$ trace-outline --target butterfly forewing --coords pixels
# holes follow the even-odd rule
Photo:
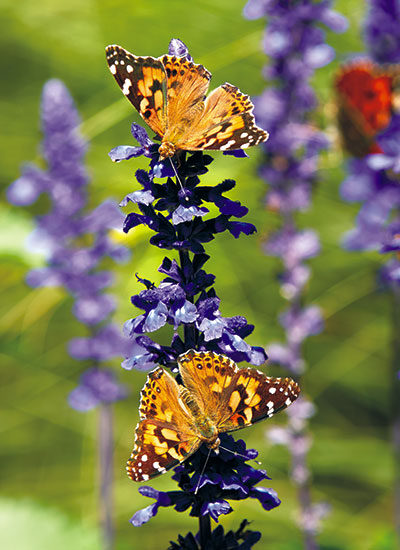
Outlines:
[[[150,373],[141,394],[141,400],[139,412],[140,416],[140,421],[137,427],[135,437],[135,445],[127,465],[128,476],[135,481],[145,481],[166,471],[184,460],[198,448],[201,443],[192,425],[192,419],[179,396],[179,387],[174,378],[160,367]]]
[[[184,57],[169,56],[165,55],[159,59],[163,64],[167,77],[168,122],[168,129],[165,136],[166,140],[175,140],[185,132],[187,131],[197,114],[202,112],[204,105],[204,99],[207,92],[211,75],[202,65],[196,64]]]
[[[163,63],[158,59],[151,57],[138,57],[133,55],[119,46],[115,45],[111,45],[106,48],[106,54],[107,60],[110,70],[121,89],[124,94],[138,111],[141,116],[150,127],[158,136],[162,137],[165,133],[167,122],[167,79]]]
[[[205,416],[214,420],[219,432],[232,431],[248,426],[272,415],[287,407],[296,400],[300,392],[298,384],[290,378],[277,378],[269,377],[255,368],[243,368],[239,369],[235,363],[227,357],[210,352],[196,352],[192,350],[180,356],[179,362],[181,375],[186,386],[194,396]]]
[[[225,401],[224,414],[219,420],[218,427],[218,432],[233,431],[248,426],[269,417],[286,408],[298,398],[300,389],[297,383],[290,378],[279,378],[269,377],[257,369],[249,368],[241,368],[234,378],[233,386],[226,391],[223,396]]]

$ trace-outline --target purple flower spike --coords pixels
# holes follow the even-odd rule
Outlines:
[[[91,328],[90,337],[73,339],[69,345],[70,355],[77,359],[91,360],[97,365],[82,376],[81,383],[69,396],[69,402],[72,407],[81,411],[89,410],[101,403],[109,403],[125,397],[127,391],[119,385],[110,371],[98,368],[100,362],[116,356],[127,356],[133,353],[132,342],[123,337],[120,330],[107,322],[115,308],[114,298],[103,291],[114,282],[111,272],[103,270],[100,266],[105,257],[117,262],[125,261],[129,255],[127,249],[113,242],[109,235],[110,230],[121,230],[123,217],[114,201],[107,200],[90,211],[87,206],[87,189],[88,179],[84,163],[87,146],[79,132],[80,118],[67,88],[59,80],[50,80],[43,88],[41,114],[43,134],[42,152],[47,165],[47,169],[40,169],[33,165],[25,166],[22,176],[8,188],[8,199],[16,205],[26,206],[34,202],[40,194],[46,194],[50,205],[46,214],[36,218],[37,227],[28,240],[31,250],[40,250],[46,256],[46,266],[29,271],[26,282],[33,287],[46,286],[62,286],[74,297],[73,312],[77,319]],[[142,147],[149,146],[150,140],[138,132],[138,138]],[[104,323],[100,328],[94,329],[100,323]],[[85,247],[82,243],[91,243]]]
[[[399,284],[398,267],[398,258],[392,255],[398,251],[387,244],[396,233],[400,220],[400,188],[398,181],[400,170],[400,116],[394,113],[388,126],[376,138],[379,152],[360,159],[352,159],[349,164],[348,175],[341,187],[342,199],[349,201],[358,201],[362,203],[354,228],[345,234],[342,243],[346,249],[355,251],[378,250],[388,255],[388,262],[382,269],[379,279],[386,286],[395,288]],[[370,4],[364,27],[364,38],[372,61],[379,64],[400,63],[400,39],[398,28],[400,17],[400,6],[398,0],[372,0]]]
[[[69,394],[68,400],[71,407],[79,411],[84,412],[91,410],[101,403],[111,403],[118,400],[124,399],[127,395],[127,391],[125,387],[118,383],[112,371],[95,367],[85,371],[81,377],[80,385]]]
[[[311,0],[302,0],[298,2],[276,2],[268,0],[248,0],[244,10],[245,17],[252,19],[266,16],[267,24],[262,47],[269,58],[269,63],[264,69],[264,76],[269,81],[266,89],[255,101],[255,114],[261,125],[269,127],[270,139],[263,145],[264,157],[259,173],[268,185],[265,202],[268,210],[275,212],[280,216],[279,228],[273,232],[263,246],[266,254],[277,257],[281,260],[282,268],[279,278],[281,294],[289,306],[278,318],[285,332],[284,341],[270,344],[267,348],[270,361],[298,375],[303,373],[307,364],[303,357],[302,346],[305,339],[322,331],[324,322],[318,306],[301,306],[304,302],[304,289],[312,278],[311,267],[305,263],[320,253],[320,238],[313,229],[298,229],[296,225],[299,212],[307,210],[311,206],[312,192],[317,179],[319,152],[330,147],[330,141],[327,136],[309,123],[312,118],[311,112],[316,106],[317,100],[311,84],[315,70],[325,66],[335,58],[333,47],[325,43],[325,26],[334,32],[344,32],[348,26],[345,18],[331,9],[331,1],[325,0],[317,3]],[[306,472],[306,453],[302,452],[297,468],[292,470],[292,479],[301,486],[300,492],[308,495],[300,501],[301,508],[308,511],[312,508],[307,476],[301,477],[300,472]],[[290,448],[293,459],[294,454],[287,428],[275,428],[276,438]],[[265,496],[265,501],[260,500],[267,509],[276,496],[266,490],[254,492]],[[311,547],[317,547],[317,542],[310,538],[306,542]],[[354,197],[361,191],[352,189]]]

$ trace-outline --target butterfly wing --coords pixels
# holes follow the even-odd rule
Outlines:
[[[203,414],[214,421],[219,433],[229,431],[233,431],[253,424],[276,413],[290,405],[299,395],[300,389],[296,382],[289,378],[278,378],[268,377],[263,373],[253,368],[243,368],[239,369],[235,363],[227,357],[210,352],[197,352],[192,349],[179,357],[180,372],[184,383],[196,400]]]
[[[146,481],[163,473],[184,460],[198,449],[201,443],[193,426],[191,414],[186,408],[179,396],[179,387],[174,378],[162,368],[158,367],[150,373],[141,394],[140,417],[135,436],[135,445],[130,458],[127,463],[128,476],[135,481]]]
[[[167,78],[168,130],[165,136],[165,141],[170,141],[175,144],[192,123],[197,114],[202,112],[204,108],[204,101],[208,88],[211,77],[211,73],[205,69],[202,65],[196,64],[184,57],[180,57],[165,55],[158,59],[163,63]]]
[[[182,141],[176,144],[177,148],[188,150],[232,150],[249,147],[260,143],[268,139],[268,133],[256,126],[254,117],[252,113],[254,108],[250,98],[233,85],[226,83],[212,92],[206,99],[203,110],[199,112],[186,132],[182,137]]]
[[[106,47],[106,54],[107,60],[110,70],[121,89],[124,94],[138,111],[140,115],[155,133],[161,137],[164,135],[167,125],[167,79],[164,66],[160,60],[152,57],[141,57],[135,56],[123,48],[117,45],[111,45]]]
[[[342,138],[344,148],[354,156],[361,157],[371,153],[375,153],[381,151],[375,142],[375,136],[389,124],[392,114],[392,93],[393,87],[392,76],[368,61],[359,61],[344,68],[337,77],[335,85],[338,96],[338,125]]]

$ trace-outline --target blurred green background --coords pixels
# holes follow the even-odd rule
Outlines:
[[[132,176],[135,169],[144,165],[141,160],[113,165],[106,154],[115,144],[131,144],[130,123],[139,119],[114,82],[105,63],[104,46],[116,42],[136,54],[157,56],[166,52],[171,37],[180,37],[188,46],[193,57],[213,72],[213,87],[228,80],[253,96],[260,93],[265,85],[260,72],[266,60],[260,46],[265,20],[247,21],[241,15],[245,1],[234,0],[160,1],[110,1],[2,0],[1,121],[0,171],[3,191],[19,174],[21,162],[40,159],[38,109],[42,86],[48,78],[58,77],[69,87],[84,120],[82,131],[92,141],[87,159],[91,176],[90,199],[93,207],[111,195],[117,201],[138,186]],[[342,203],[337,191],[344,174],[344,160],[337,146],[323,156],[312,208],[298,217],[298,226],[318,229],[324,250],[311,263],[313,273],[305,300],[323,307],[327,330],[307,341],[303,349],[308,368],[302,390],[317,404],[317,413],[311,422],[314,444],[308,457],[313,474],[313,499],[328,501],[333,507],[320,536],[321,549],[390,550],[395,547],[392,526],[392,470],[389,423],[391,355],[390,295],[376,292],[375,273],[383,259],[376,253],[360,254],[344,252],[339,244],[342,233],[350,228],[359,206]],[[75,549],[90,550],[101,547],[97,528],[97,411],[81,414],[67,407],[66,397],[87,365],[69,358],[65,350],[69,340],[86,332],[71,314],[72,300],[62,289],[28,289],[23,280],[31,266],[41,265],[41,259],[27,252],[24,242],[33,227],[32,215],[45,211],[45,202],[27,209],[13,207],[1,201],[0,276],[3,283],[0,298],[1,366],[1,451],[0,548],[22,550]],[[237,179],[237,188],[230,194],[251,209],[246,219],[259,227],[257,235],[236,240],[224,233],[205,248],[212,258],[206,267],[217,276],[216,288],[224,316],[243,314],[256,327],[248,342],[261,346],[284,337],[276,316],[285,306],[276,278],[281,264],[261,253],[261,243],[280,221],[263,207],[266,184],[255,175],[262,151],[250,150],[250,159],[242,160],[218,155],[203,183],[219,183],[224,177]],[[125,462],[130,453],[137,416],[138,397],[146,375],[122,370],[117,359],[113,364],[122,381],[131,388],[130,398],[115,405],[115,499],[116,549],[161,550],[180,533],[197,530],[196,519],[162,508],[157,517],[139,529],[127,523],[134,511],[151,503],[125,475]],[[302,548],[301,535],[294,522],[297,506],[295,490],[288,478],[289,455],[285,448],[271,446],[266,439],[267,422],[240,433],[249,446],[255,445],[283,503],[276,511],[264,512],[256,501],[232,502],[235,512],[221,519],[225,529],[236,528],[244,517],[253,520],[252,528],[264,533],[257,548],[289,550]],[[340,0],[334,7],[349,18],[350,27],[345,35],[328,34],[328,42],[338,50],[337,61],[316,73],[315,84],[321,104],[315,119],[335,140],[331,78],[346,54],[364,50],[358,31],[363,18],[364,2]],[[133,273],[157,282],[162,278],[156,271],[163,254],[148,245],[149,231],[140,228],[125,241],[133,250],[132,262],[119,267],[113,291],[119,301],[115,321],[120,324],[136,314],[129,297],[140,290]],[[169,474],[155,480],[151,485],[164,491],[175,488]],[[284,414],[270,422],[284,424]]]

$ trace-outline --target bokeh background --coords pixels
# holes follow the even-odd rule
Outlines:
[[[337,49],[337,60],[316,73],[315,84],[320,104],[314,120],[333,137],[335,147],[323,155],[311,210],[297,216],[299,226],[317,228],[321,237],[323,252],[309,263],[314,271],[305,298],[323,309],[327,330],[307,340],[303,353],[309,366],[302,389],[317,405],[317,413],[310,423],[314,441],[308,460],[313,473],[313,497],[333,506],[319,538],[322,549],[387,550],[395,548],[392,520],[392,466],[390,442],[391,295],[376,291],[375,273],[383,259],[376,253],[348,253],[339,246],[342,233],[351,228],[358,206],[342,202],[337,189],[344,176],[344,160],[336,138],[332,81],[336,68],[349,54],[364,51],[359,32],[365,2],[340,0],[332,6],[349,19],[349,30],[341,36],[328,32],[328,43]],[[91,176],[90,200],[93,207],[109,196],[117,201],[138,187],[132,173],[144,165],[142,160],[113,165],[106,154],[117,144],[131,144],[130,123],[140,119],[114,83],[105,62],[104,46],[115,42],[140,55],[162,55],[173,36],[186,42],[193,57],[212,71],[214,87],[227,80],[253,96],[259,94],[266,85],[260,73],[267,60],[260,47],[265,20],[247,21],[242,16],[244,0],[110,1],[3,0],[1,11],[1,119],[0,172],[3,191],[19,174],[21,162],[40,159],[38,147],[40,139],[38,108],[43,83],[54,76],[64,81],[75,99],[83,119],[82,133],[91,141],[87,161]],[[44,261],[27,250],[24,243],[33,226],[32,215],[47,211],[45,200],[28,209],[12,207],[2,199],[0,248],[1,418],[1,452],[0,547],[20,550],[75,549],[90,550],[100,548],[98,528],[97,455],[97,411],[81,414],[69,408],[66,398],[86,365],[68,357],[66,350],[67,341],[86,332],[71,314],[72,300],[62,289],[30,289],[23,280],[28,270]],[[284,307],[277,280],[280,262],[261,253],[262,240],[278,225],[278,219],[264,208],[265,183],[256,174],[262,151],[252,150],[247,161],[214,153],[215,160],[203,183],[216,183],[227,177],[237,180],[237,188],[229,195],[250,207],[246,220],[257,225],[258,234],[236,240],[224,233],[207,246],[208,270],[216,274],[223,316],[242,314],[256,327],[248,342],[261,346],[284,337],[276,316]],[[111,363],[131,392],[128,399],[115,404],[115,491],[116,549],[162,550],[181,533],[197,529],[196,519],[162,508],[157,516],[141,528],[133,528],[127,521],[136,510],[150,503],[124,473],[125,462],[130,453],[144,373],[122,371],[117,360]],[[255,445],[283,503],[274,512],[264,512],[256,501],[233,502],[235,512],[220,520],[226,529],[237,527],[243,517],[253,521],[252,527],[264,534],[258,548],[301,549],[301,535],[294,522],[297,505],[295,490],[288,477],[289,457],[286,448],[273,446],[266,439],[266,422],[240,433],[249,446]],[[121,324],[136,314],[129,297],[140,290],[133,273],[157,282],[162,278],[156,270],[164,254],[148,246],[149,231],[140,228],[122,240],[134,251],[130,263],[119,267],[113,292],[119,302],[114,321]],[[169,474],[155,480],[151,485],[164,491],[175,488]],[[284,424],[284,414],[269,422]],[[276,368],[268,369],[271,374],[283,374]]]

